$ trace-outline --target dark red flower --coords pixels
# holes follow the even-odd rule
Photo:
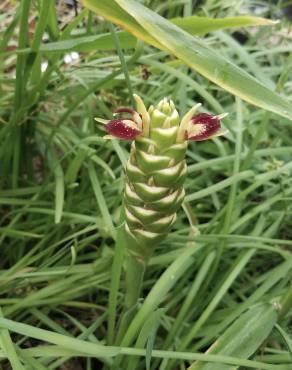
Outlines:
[[[200,113],[196,115],[191,119],[189,129],[187,135],[188,133],[188,138],[189,140],[200,141],[206,140],[210,138],[218,132],[221,127],[220,121],[218,117],[205,113]]]
[[[111,135],[124,140],[132,140],[136,138],[137,136],[141,134],[141,132],[133,121],[126,119],[113,119],[107,123],[106,128],[107,132]]]
[[[114,111],[114,116],[116,116],[124,113],[128,113],[127,117],[115,118],[106,124],[106,129],[109,134],[123,140],[133,140],[142,133],[142,120],[139,114],[131,108],[125,107],[120,107]]]

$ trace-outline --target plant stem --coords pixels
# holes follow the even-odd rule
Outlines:
[[[111,273],[111,277],[109,297],[108,314],[108,325],[107,342],[109,346],[114,342],[114,338],[116,317],[116,311],[118,294],[122,269],[123,262],[124,258],[125,242],[124,233],[126,232],[123,224],[118,230],[114,256],[112,268]]]
[[[126,258],[126,285],[125,306],[126,310],[127,310],[134,306],[137,302],[140,296],[143,280],[145,269],[145,262],[132,256],[132,255],[128,254]]]

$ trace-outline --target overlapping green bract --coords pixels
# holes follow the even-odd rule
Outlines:
[[[156,108],[150,107],[148,112],[150,117],[149,136],[142,136],[133,141],[129,160],[126,168],[125,205],[125,226],[127,236],[130,240],[128,246],[129,252],[144,260],[151,254],[155,246],[166,236],[176,219],[176,213],[182,202],[185,194],[183,185],[187,170],[185,160],[185,154],[188,141],[178,142],[179,117],[172,101],[163,99]]]

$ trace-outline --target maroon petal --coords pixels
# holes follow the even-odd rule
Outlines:
[[[132,127],[136,124],[134,122],[131,124],[126,122],[128,121],[129,123],[129,120],[125,120],[116,119],[109,121],[106,126],[106,129],[109,134],[118,138],[125,140],[132,140],[136,138],[137,136],[141,134],[141,132],[138,128],[134,127]]]
[[[190,128],[188,138],[190,140],[198,141],[202,141],[208,139],[218,132],[221,127],[220,120],[215,116],[210,115],[206,113],[199,113],[192,118],[191,123],[194,126]]]

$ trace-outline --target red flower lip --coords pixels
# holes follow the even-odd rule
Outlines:
[[[120,139],[125,140],[133,140],[142,133],[142,121],[140,115],[135,111],[131,108],[126,107],[122,107],[114,110],[114,115],[117,115],[121,113],[129,113],[131,118],[117,118],[112,120],[107,123],[106,128],[107,132],[111,135]]]
[[[187,139],[195,141],[201,141],[209,139],[217,133],[221,127],[220,120],[217,116],[215,116],[205,113],[200,113],[196,115],[190,120],[190,124],[189,129],[187,133]]]
[[[137,136],[141,134],[141,132],[138,128],[138,127],[133,126],[135,125],[132,121],[124,119],[123,120],[119,119],[116,119],[109,121],[106,127],[107,132],[111,135],[124,140],[132,140],[136,138]]]

